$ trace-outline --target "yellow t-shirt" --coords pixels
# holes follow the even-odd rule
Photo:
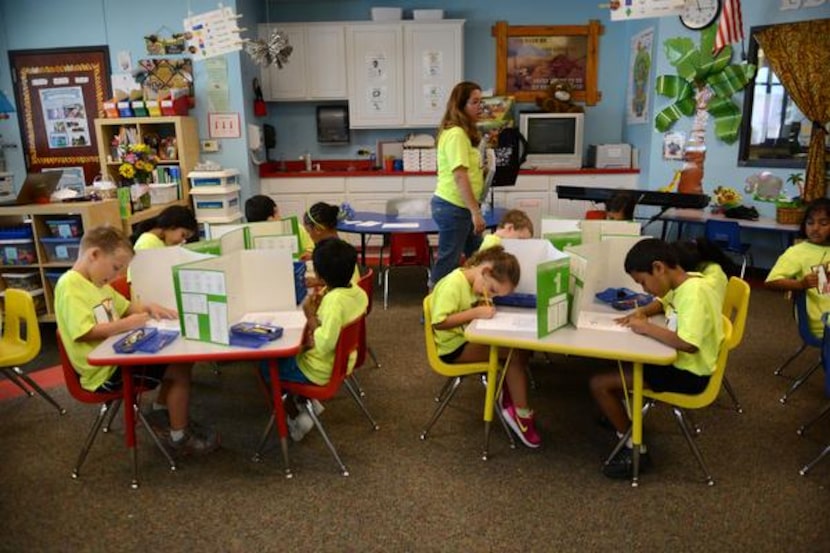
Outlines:
[[[431,324],[435,325],[443,322],[452,314],[470,309],[479,299],[472,288],[461,268],[457,268],[443,278],[435,285],[431,297]],[[453,352],[467,341],[464,335],[464,325],[444,330],[435,329],[434,334],[438,354],[443,355]]]
[[[437,183],[435,195],[444,200],[458,207],[468,208],[455,182],[453,171],[460,167],[465,167],[467,170],[473,194],[477,201],[481,199],[484,181],[481,160],[481,155],[478,149],[472,146],[471,142],[465,131],[460,127],[452,127],[452,128],[441,131],[437,145],[438,155],[437,164],[438,168]]]
[[[314,347],[300,353],[297,357],[297,364],[304,375],[312,382],[319,385],[326,385],[331,378],[337,342],[342,328],[365,313],[368,306],[368,299],[364,291],[355,284],[347,288],[335,288],[328,291],[323,298],[318,309],[317,315],[321,324],[314,332]],[[356,351],[349,358],[349,373],[353,369],[356,358]]]
[[[299,233],[299,254],[301,257],[306,254],[312,254],[315,245],[311,237],[308,232],[301,223],[298,227]]]
[[[787,278],[792,279],[801,279],[812,271],[812,267],[830,262],[830,247],[819,245],[804,241],[789,248],[780,256],[767,276],[766,282]],[[830,310],[830,294],[819,294],[816,288],[806,289],[806,304],[811,332],[817,337],[823,336],[824,331],[821,319],[821,314]]]
[[[722,305],[725,300],[726,290],[728,283],[728,278],[719,264],[712,262],[707,262],[702,264],[699,268],[700,273],[706,282],[712,287],[716,294],[719,302]],[[673,300],[674,291],[670,290],[663,298],[658,299],[664,305],[664,309]]]
[[[164,248],[166,245],[163,240],[151,232],[145,232],[140,235],[134,246],[134,250],[139,250],[159,248]]]
[[[93,366],[88,363],[87,356],[101,342],[77,341],[98,324],[118,320],[128,309],[131,303],[107,284],[99,288],[77,271],[69,270],[58,280],[55,290],[55,307],[57,326],[61,334],[65,349],[74,368],[80,375],[81,386],[86,390],[95,391],[115,372],[116,366]]]
[[[502,240],[500,236],[499,236],[494,233],[491,233],[484,236],[480,247],[479,251],[485,250],[498,245],[502,245]]]
[[[717,359],[719,347],[724,337],[722,315],[722,301],[710,283],[699,273],[689,273],[689,277],[679,286],[673,290],[673,296],[666,312],[669,328],[675,331],[680,339],[697,347],[698,351],[694,353],[678,352],[674,366],[701,376],[706,376],[713,373]]]

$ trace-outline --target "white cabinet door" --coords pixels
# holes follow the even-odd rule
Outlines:
[[[307,91],[308,97],[313,100],[336,99],[346,99],[348,95],[346,73],[345,26],[341,24],[309,24],[306,28],[306,44],[308,53],[306,57]]]
[[[463,20],[442,23],[407,23],[404,28],[405,95],[406,109],[406,125],[418,127],[438,127],[450,93],[455,84],[463,79]]]
[[[347,26],[346,44],[348,65],[349,113],[350,127],[356,128],[400,127],[404,125],[404,79],[403,56],[403,27],[399,24],[371,24],[354,24]]]
[[[268,67],[262,68],[260,80],[265,101],[284,100],[305,100],[307,93],[306,59],[308,52],[306,46],[306,27],[301,24],[290,24],[270,25],[264,24],[258,26],[260,38],[267,40],[273,30],[277,29],[284,32],[293,49],[288,62],[280,69],[275,63]]]

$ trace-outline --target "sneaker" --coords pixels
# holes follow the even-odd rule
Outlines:
[[[607,465],[603,465],[602,471],[605,476],[616,479],[629,479],[633,477],[633,448],[623,447],[611,461]],[[650,457],[647,452],[640,452],[639,473],[644,473],[650,468],[651,462]]]
[[[501,393],[498,398],[498,407],[504,412],[508,407],[513,406],[512,399],[510,395],[509,391],[506,385],[503,385]]]
[[[301,412],[295,418],[287,417],[287,423],[290,435],[293,441],[297,442],[301,441],[308,432],[314,427],[314,423],[309,414],[305,412]]]
[[[169,448],[175,456],[201,455],[209,453],[219,448],[220,444],[220,439],[218,433],[212,430],[205,434],[198,432],[190,425],[185,431],[184,437],[180,440],[174,441],[168,432],[166,435],[166,441]]]
[[[502,410],[503,417],[511,429],[528,448],[539,448],[541,444],[541,438],[536,429],[533,414],[526,418],[519,416],[516,411],[515,407],[512,403]]]
[[[313,411],[315,415],[315,416],[319,416],[325,409],[324,405],[319,401],[317,399],[313,399],[311,400],[312,406]]]

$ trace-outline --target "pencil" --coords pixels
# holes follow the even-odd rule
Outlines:
[[[486,305],[493,305],[491,300],[489,296],[488,289],[485,287],[482,292],[483,298]]]

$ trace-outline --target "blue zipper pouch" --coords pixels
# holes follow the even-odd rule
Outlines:
[[[131,330],[123,337],[113,344],[113,348],[117,353],[124,354],[134,353],[143,344],[152,338],[158,333],[157,329],[149,327],[145,327]]]
[[[174,330],[159,330],[150,337],[142,341],[136,348],[136,350],[145,353],[155,353],[164,348],[172,342],[179,336],[179,332]]]
[[[595,297],[601,302],[610,304],[612,308],[622,311],[634,309],[637,307],[647,305],[653,301],[653,296],[643,293],[638,293],[623,287],[621,288],[608,288],[601,292],[595,294]]]

